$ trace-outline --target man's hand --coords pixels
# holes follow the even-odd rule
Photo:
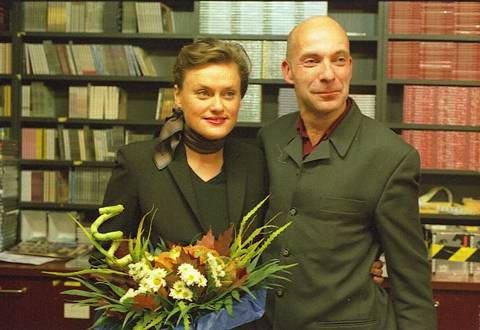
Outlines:
[[[378,260],[376,260],[372,265],[371,271],[370,271],[372,278],[375,283],[380,285],[381,284],[384,282],[383,274],[383,270],[382,269],[384,264],[382,261]]]

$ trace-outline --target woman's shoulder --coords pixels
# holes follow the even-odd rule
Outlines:
[[[245,142],[235,138],[228,138],[225,146],[227,153],[235,154],[241,157],[246,157],[244,156],[253,157],[260,160],[264,158],[262,151],[257,144]]]

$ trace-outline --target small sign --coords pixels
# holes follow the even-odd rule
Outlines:
[[[77,304],[71,303],[64,303],[64,318],[73,319],[90,319],[90,307],[88,306],[81,306]]]

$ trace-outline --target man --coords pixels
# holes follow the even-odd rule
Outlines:
[[[267,316],[273,329],[409,329],[436,329],[436,319],[432,299],[429,265],[418,216],[419,157],[417,152],[394,133],[375,121],[361,114],[355,102],[348,97],[352,71],[352,62],[347,35],[338,23],[327,17],[312,17],[295,27],[288,37],[287,56],[282,65],[285,80],[294,85],[300,112],[284,116],[260,131],[260,137],[266,155],[270,177],[270,202],[267,219],[280,212],[279,225],[292,220],[293,225],[275,240],[268,252],[267,258],[279,258],[282,263],[299,263],[291,271],[290,280],[270,295],[267,301]],[[385,254],[391,286],[389,295],[370,279],[369,268],[382,250]]]

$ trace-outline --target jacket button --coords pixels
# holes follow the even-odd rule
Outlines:
[[[286,257],[290,256],[290,253],[289,249],[285,248],[283,250],[282,248],[281,255],[284,257]]]
[[[298,213],[297,212],[296,208],[292,208],[289,210],[289,214],[292,216],[294,216]]]
[[[278,289],[276,290],[276,294],[278,297],[282,297],[284,295],[284,291],[282,289]]]

